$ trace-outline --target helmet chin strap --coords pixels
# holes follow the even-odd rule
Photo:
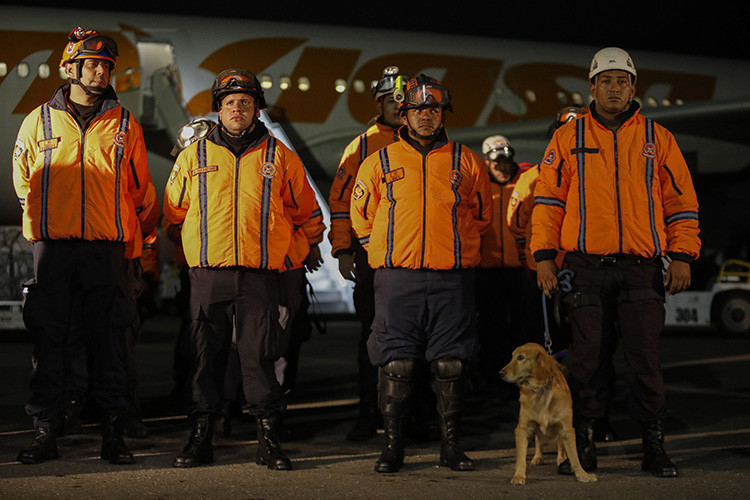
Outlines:
[[[77,78],[69,78],[71,84],[75,84],[82,88],[87,95],[91,97],[98,97],[102,95],[105,89],[95,86],[87,86],[83,84],[81,80],[82,76],[82,67],[83,61],[76,61],[76,68]]]

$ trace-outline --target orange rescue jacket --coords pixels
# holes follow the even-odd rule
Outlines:
[[[531,249],[537,262],[555,257],[559,249],[600,255],[615,254],[654,257],[666,255],[689,262],[697,258],[700,248],[697,199],[687,165],[671,133],[653,121],[642,116],[637,103],[633,103],[627,119],[615,133],[600,123],[593,104],[588,114],[557,129],[546,151],[534,193],[535,207],[533,212]]]
[[[284,260],[290,247],[294,227],[303,225],[313,213],[315,195],[307,180],[303,165],[295,153],[269,134],[262,122],[257,122],[259,138],[238,157],[226,146],[216,125],[206,137],[191,144],[179,154],[165,190],[164,214],[171,224],[181,225],[181,239],[187,263],[191,267],[243,267],[279,270],[284,269]]]
[[[503,186],[490,179],[493,207],[493,219],[489,229],[482,239],[482,245],[481,258],[479,268],[521,267],[521,263],[514,239],[507,221],[507,215],[512,194],[516,183],[523,172],[520,167],[515,176]]]
[[[424,156],[409,143],[405,126],[401,131],[401,139],[367,158],[362,164],[353,190],[351,206],[352,227],[367,251],[370,265],[374,268],[451,269],[477,267],[480,259],[480,237],[488,230],[493,214],[488,174],[481,158],[466,146],[449,140],[443,131],[431,151]]]
[[[140,124],[119,102],[111,86],[105,92],[100,110],[83,132],[68,107],[69,85],[62,85],[55,93],[51,100],[32,111],[24,120],[19,131],[13,155],[13,179],[16,192],[23,211],[23,234],[29,241],[67,239],[100,240],[128,242],[133,240],[139,228],[138,213],[147,214],[141,211],[144,197],[152,182],[147,163],[146,149]],[[140,230],[147,234],[155,227],[156,219],[142,220]]]
[[[328,236],[332,249],[332,254],[335,258],[339,252],[351,250],[353,237],[350,216],[350,206],[352,189],[360,166],[367,156],[398,140],[397,130],[380,122],[376,122],[347,146],[343,154],[330,190],[329,199],[329,207],[331,215],[331,226]]]

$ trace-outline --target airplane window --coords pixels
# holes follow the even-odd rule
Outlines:
[[[305,77],[300,77],[298,80],[298,89],[304,92],[309,90],[311,85],[310,82],[309,78]]]
[[[648,97],[646,102],[649,107],[657,107],[657,102],[655,98],[653,97]]]
[[[578,92],[574,92],[571,97],[572,97],[572,99],[573,103],[580,106],[584,104],[583,96]]]
[[[45,79],[49,77],[50,75],[50,70],[49,65],[43,63],[39,65],[38,69],[38,73],[39,77]]]
[[[261,87],[265,90],[269,90],[273,87],[273,83],[272,78],[271,76],[267,74],[263,74],[260,78],[260,83]]]
[[[667,107],[671,106],[671,104],[670,100],[665,98],[666,99],[662,99],[661,104],[662,106],[666,106]]]
[[[29,74],[29,67],[27,63],[23,62],[20,62],[18,66],[18,76],[21,78],[26,78]]]
[[[557,94],[557,99],[558,103],[560,106],[564,106],[568,101],[568,99],[567,94],[563,91],[558,91]]]
[[[365,84],[362,80],[358,79],[357,79],[352,82],[352,87],[355,92],[360,94],[365,92],[366,89]]]
[[[291,84],[291,80],[289,76],[282,76],[279,81],[279,86],[281,90],[285,90],[289,88]]]
[[[7,74],[7,64],[3,62],[0,62],[0,77],[5,77]]]
[[[680,106],[684,104],[684,101],[681,99],[676,99],[675,101],[675,105]]]
[[[343,79],[340,78],[335,80],[335,88],[336,92],[340,94],[345,92],[347,87],[347,82]]]
[[[530,103],[535,103],[537,99],[534,91],[529,89],[530,90],[526,90],[525,94],[527,101],[532,102]]]

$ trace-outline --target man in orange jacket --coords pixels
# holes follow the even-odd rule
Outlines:
[[[629,412],[642,424],[644,457],[641,468],[661,477],[676,477],[679,471],[664,452],[663,420],[666,408],[662,375],[659,366],[659,337],[665,322],[664,293],[677,294],[690,285],[690,263],[699,256],[698,203],[688,168],[671,132],[641,115],[638,102],[634,101],[637,73],[631,57],[624,50],[610,47],[597,52],[593,58],[589,74],[591,95],[594,99],[586,115],[557,129],[546,151],[535,191],[531,248],[537,264],[537,284],[548,295],[557,288],[557,266],[554,259],[560,251],[566,251],[565,264],[574,274],[571,292],[565,297],[571,306],[572,338],[571,386],[574,399],[575,426],[579,456],[586,471],[597,468],[593,431],[594,420],[603,415],[608,399],[607,363],[611,363],[611,352],[618,334],[625,354],[629,392]],[[570,473],[569,461],[561,464],[560,473]],[[670,262],[663,276],[663,258]]]
[[[367,352],[367,341],[371,333],[371,326],[374,314],[373,270],[369,265],[366,251],[352,233],[350,214],[351,193],[360,166],[367,156],[398,140],[397,132],[401,125],[398,109],[399,103],[394,100],[393,94],[398,78],[407,79],[396,66],[388,66],[372,89],[378,115],[373,124],[346,147],[330,190],[329,203],[331,214],[331,227],[328,235],[332,249],[332,255],[339,261],[339,270],[344,278],[355,282],[353,297],[354,306],[361,325],[357,359],[358,371],[359,414],[354,426],[347,432],[346,439],[352,441],[363,441],[375,436],[380,416],[377,407],[377,368],[371,364]]]
[[[399,88],[401,121],[400,140],[369,156],[361,165],[352,194],[351,225],[368,254],[369,262],[375,270],[375,315],[368,347],[371,362],[379,368],[379,402],[385,425],[386,445],[374,469],[380,473],[397,472],[403,465],[404,455],[401,422],[405,403],[410,393],[417,359],[428,361],[435,378],[438,415],[442,433],[440,464],[455,470],[472,470],[475,464],[460,449],[458,428],[464,397],[466,363],[475,355],[476,337],[472,317],[474,310],[474,268],[479,264],[481,239],[492,219],[492,207],[487,170],[479,156],[464,145],[449,140],[444,128],[445,113],[451,109],[450,94],[437,80],[422,74],[408,81],[405,92]]]
[[[476,278],[477,328],[480,347],[477,363],[479,390],[488,396],[509,399],[512,386],[500,380],[499,371],[510,359],[512,351],[518,346],[532,340],[524,329],[525,319],[524,289],[526,280],[525,274],[507,218],[512,192],[524,170],[515,160],[515,150],[508,139],[500,134],[486,137],[482,144],[482,152],[489,176],[492,195],[493,219],[489,229],[482,239],[481,258]]]
[[[59,66],[65,70],[69,83],[58,88],[51,100],[29,113],[20,128],[13,158],[13,181],[23,212],[23,235],[33,243],[35,276],[25,287],[24,320],[35,341],[31,382],[32,397],[26,406],[27,413],[33,417],[36,434],[30,446],[19,453],[18,460],[28,465],[59,457],[54,434],[60,427],[60,417],[69,367],[76,363],[71,355],[84,351],[76,346],[87,346],[92,359],[90,395],[105,415],[102,436],[101,458],[116,464],[133,463],[133,456],[122,441],[123,415],[128,405],[126,372],[123,349],[125,331],[136,319],[135,298],[126,281],[125,245],[141,239],[140,231],[148,235],[155,226],[156,218],[147,219],[142,209],[147,190],[153,188],[148,168],[141,126],[129,112],[121,106],[109,82],[118,56],[117,44],[110,37],[78,27],[71,32]],[[134,257],[140,255],[140,247],[136,245]]]
[[[278,470],[291,470],[291,463],[281,449],[278,439],[278,423],[282,408],[282,393],[274,371],[274,363],[284,352],[288,339],[279,322],[279,293],[278,272],[282,269],[296,229],[309,220],[314,208],[314,193],[307,180],[303,166],[296,154],[271,135],[257,116],[266,107],[262,89],[255,75],[243,69],[231,68],[218,73],[211,90],[213,111],[218,111],[219,123],[203,138],[188,145],[179,155],[165,190],[164,213],[171,224],[182,224],[181,237],[190,275],[190,307],[192,351],[191,400],[188,409],[192,427],[190,441],[174,461],[174,467],[192,467],[213,461],[212,439],[214,419],[223,407],[221,388],[231,341],[234,333],[241,365],[245,400],[257,424],[258,445],[256,462]]]

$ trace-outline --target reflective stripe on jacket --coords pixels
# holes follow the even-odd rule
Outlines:
[[[377,122],[353,140],[345,149],[331,187],[329,198],[329,207],[331,215],[331,226],[328,236],[332,249],[332,255],[336,256],[339,251],[351,249],[352,243],[352,230],[350,216],[350,206],[352,189],[360,166],[367,156],[398,140],[397,130],[381,123]]]
[[[405,140],[406,128],[401,128],[401,139],[367,158],[361,166],[352,195],[351,217],[353,229],[368,252],[369,262],[373,268],[450,269],[477,267],[480,257],[480,238],[487,230],[492,219],[492,207],[488,175],[483,160],[467,146],[449,140],[443,132],[431,151],[424,156]]]
[[[147,188],[152,182],[148,169],[146,153],[141,126],[129,112],[121,106],[110,86],[103,97],[102,108],[83,132],[68,107],[67,98],[70,85],[62,85],[56,92],[51,100],[35,109],[25,118],[20,128],[13,155],[13,178],[15,189],[23,210],[23,234],[29,241],[71,239],[121,241],[126,242],[133,240],[138,226],[137,219]],[[143,232],[150,232],[155,225],[154,219],[144,222]]]
[[[314,208],[314,193],[307,180],[303,166],[296,154],[279,141],[269,135],[262,122],[255,125],[264,129],[259,140],[238,157],[224,145],[217,125],[207,137],[195,142],[183,150],[178,157],[165,190],[164,213],[172,224],[182,224],[181,234],[184,253],[189,267],[243,267],[280,270],[284,268],[284,259],[288,251],[295,225],[301,227],[310,217]]]
[[[633,102],[628,119],[614,132],[597,121],[597,114],[592,103],[591,113],[558,129],[546,150],[535,192],[531,249],[536,261],[554,258],[558,249],[599,255],[620,254],[654,257],[668,254],[681,260],[691,261],[698,257],[700,249],[697,199],[687,165],[671,133],[664,128],[640,114],[638,104]]]

